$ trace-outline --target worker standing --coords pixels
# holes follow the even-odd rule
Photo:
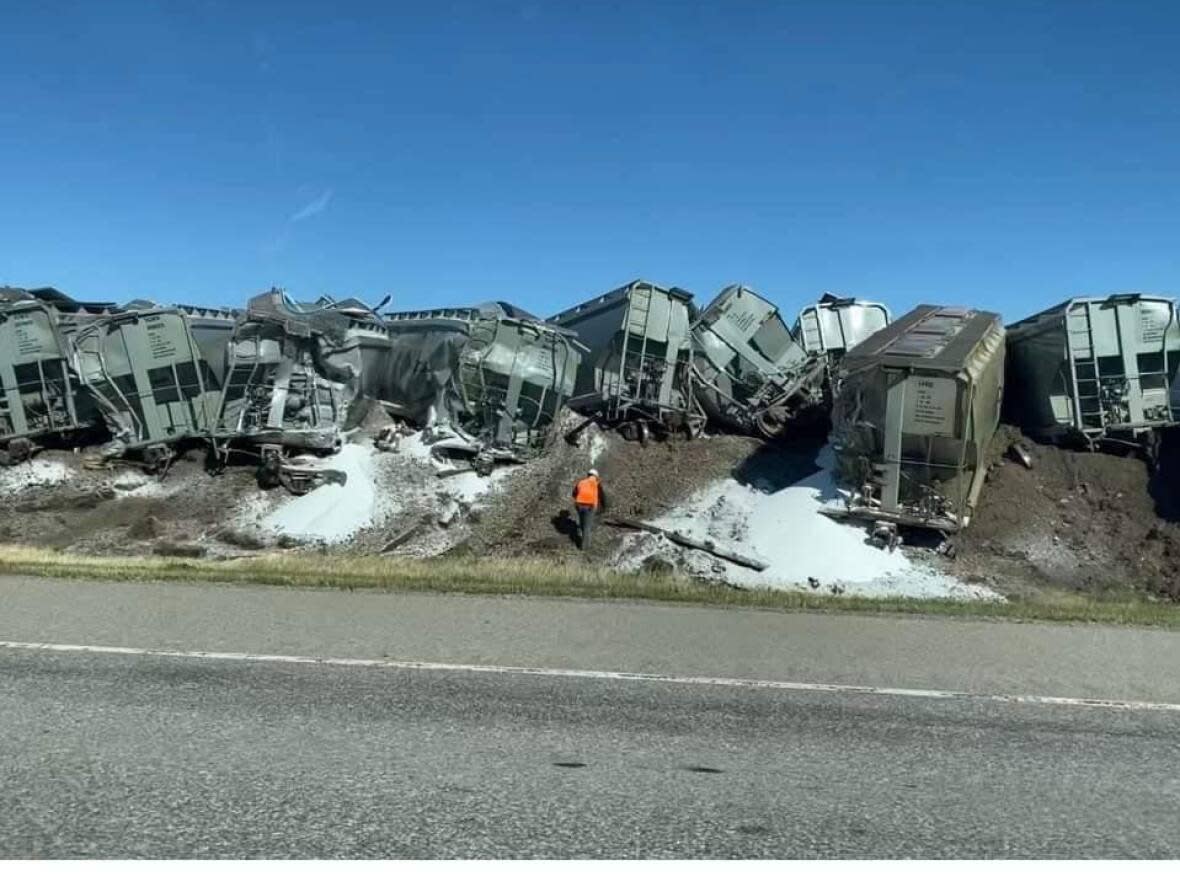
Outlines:
[[[578,516],[578,547],[583,550],[589,549],[593,525],[597,512],[606,509],[606,496],[597,469],[591,468],[585,477],[574,484],[573,497]]]

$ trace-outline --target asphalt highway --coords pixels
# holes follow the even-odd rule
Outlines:
[[[635,605],[141,585],[99,585],[4,578],[0,580],[0,857],[1176,857],[1180,849],[1180,707],[1177,703],[1177,636],[1160,631],[743,612]],[[1062,698],[1142,701],[1108,708],[1065,703]],[[865,693],[865,686],[918,693]]]

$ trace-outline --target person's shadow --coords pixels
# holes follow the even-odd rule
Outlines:
[[[557,532],[568,537],[573,544],[577,545],[578,531],[578,525],[568,509],[563,509],[557,515],[552,518],[551,522]]]

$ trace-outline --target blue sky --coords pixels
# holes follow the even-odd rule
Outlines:
[[[301,299],[327,292],[417,309],[505,298],[545,315],[639,276],[687,288],[706,301],[727,282],[746,282],[791,313],[826,290],[884,300],[898,311],[925,299],[997,309],[1010,321],[1071,295],[1127,291],[1180,292],[1180,3],[1140,3],[541,2],[329,3],[6,3],[0,67],[0,284],[53,284],[79,297],[235,304],[275,283]]]

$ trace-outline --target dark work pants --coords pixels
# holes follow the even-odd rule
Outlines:
[[[579,548],[585,550],[589,548],[592,530],[595,514],[595,508],[589,505],[576,505],[578,515],[579,537],[578,535]]]

